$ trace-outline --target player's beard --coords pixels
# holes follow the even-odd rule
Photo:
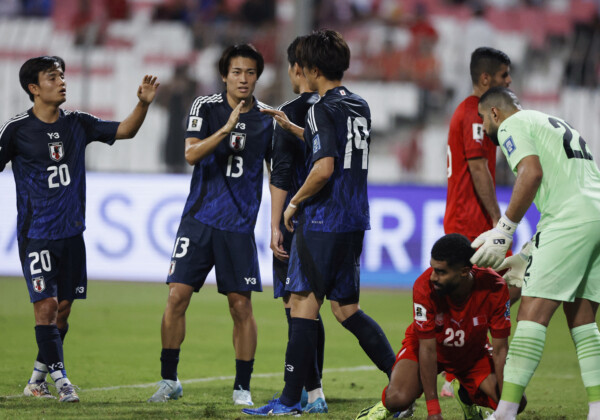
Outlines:
[[[435,293],[440,297],[444,297],[449,295],[453,293],[456,289],[458,286],[458,284],[448,284],[442,285],[438,283],[437,285],[440,289],[434,289]]]

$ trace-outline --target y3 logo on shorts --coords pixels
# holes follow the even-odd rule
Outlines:
[[[285,370],[287,370],[289,372],[294,372],[294,366],[289,364],[285,364]]]
[[[256,283],[256,278],[250,277],[244,277],[245,280],[247,284],[250,284],[255,285]]]
[[[85,287],[81,286],[75,289],[75,293],[78,294],[84,294],[85,292]]]
[[[291,279],[288,277],[287,276],[285,284],[288,285],[290,284]]]

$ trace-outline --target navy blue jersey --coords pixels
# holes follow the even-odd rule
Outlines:
[[[272,149],[271,180],[271,184],[280,189],[288,192],[285,203],[284,209],[302,185],[308,173],[308,168],[306,165],[306,143],[276,124],[274,129]],[[304,126],[306,115],[310,107],[319,100],[318,94],[311,92],[305,92],[295,99],[282,105],[279,109],[284,112],[291,122],[301,127]]]
[[[211,227],[225,231],[251,233],[254,229],[262,195],[263,173],[263,161],[269,158],[273,131],[272,117],[260,112],[259,108],[270,108],[266,105],[254,100],[255,105],[249,112],[241,113],[235,128],[219,144],[210,155],[196,163],[192,177],[190,191],[183,214],[192,213],[197,220]],[[226,92],[196,98],[189,113],[186,137],[205,139],[224,126],[233,110],[227,102]]]
[[[84,112],[60,110],[58,121],[50,124],[38,120],[31,109],[12,118],[0,128],[0,172],[10,160],[16,184],[18,217],[17,230],[19,238],[50,239],[62,239],[78,235],[85,230],[85,205],[86,191],[85,168],[85,148],[91,141],[99,141],[109,144],[114,143],[119,122],[104,121]]]
[[[369,107],[365,100],[341,86],[330,90],[314,105],[310,109],[307,115],[304,136],[307,147],[310,170],[317,160],[327,157],[335,158],[334,171],[327,183],[318,193],[304,202],[301,222],[307,230],[327,232],[343,232],[362,231],[370,229],[367,187],[368,157],[370,141],[371,120]]]

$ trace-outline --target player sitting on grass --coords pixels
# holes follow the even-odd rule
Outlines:
[[[410,413],[412,405],[421,394],[425,394],[429,420],[442,419],[436,384],[437,374],[443,370],[454,375],[462,387],[456,393],[466,419],[482,419],[481,410],[473,404],[495,409],[499,400],[510,331],[510,316],[508,288],[502,278],[492,270],[475,267],[469,261],[474,252],[468,239],[462,235],[454,233],[440,238],[433,246],[431,254],[431,266],[416,281],[413,288],[414,322],[408,327],[394,366],[389,384],[383,391],[382,401],[361,411],[355,419],[372,420],[384,419],[396,412],[406,410]],[[489,349],[488,330],[491,334],[493,349],[491,355]],[[524,409],[526,403],[523,397],[520,410]]]

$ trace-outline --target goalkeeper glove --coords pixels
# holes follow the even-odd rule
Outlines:
[[[532,249],[532,242],[528,241],[522,248],[518,254],[506,258],[498,268],[497,271],[501,271],[506,269],[510,269],[503,276],[508,286],[521,288],[527,266],[528,261],[531,255]]]
[[[518,224],[511,221],[503,215],[498,222],[496,227],[480,235],[472,242],[471,247],[478,249],[469,261],[474,264],[480,267],[489,267],[496,269],[503,261],[510,246],[514,232]]]

